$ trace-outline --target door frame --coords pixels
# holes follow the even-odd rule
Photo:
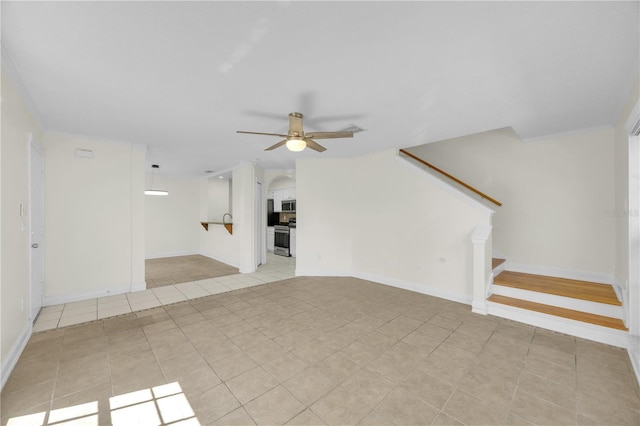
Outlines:
[[[262,264],[266,263],[265,242],[265,238],[264,234],[267,230],[264,228],[265,216],[265,207],[263,183],[261,179],[256,179],[255,188],[255,238],[254,253],[255,257],[254,263],[256,268]]]
[[[640,336],[640,219],[640,136],[631,134],[634,127],[640,120],[640,102],[637,102],[624,126],[628,137],[628,193],[627,197],[628,237],[628,270],[626,314],[629,333],[634,336]]]
[[[45,183],[44,179],[45,175],[45,153],[44,148],[34,136],[30,133],[28,138],[29,162],[29,206],[28,211],[29,231],[29,318],[34,324],[44,304],[45,296],[45,212]],[[38,284],[34,282],[33,272],[35,264],[32,246],[35,242],[33,236],[34,220],[39,217],[41,222],[39,225],[42,233],[37,242],[39,245],[41,264],[42,282]],[[40,174],[37,177],[33,168],[34,155],[40,156],[42,165]],[[39,180],[40,196],[41,199],[38,207],[33,201],[34,193],[36,186],[34,183],[35,178]],[[34,297],[37,290],[40,294],[40,301],[36,311],[34,304]],[[42,210],[39,215],[34,214],[35,209],[40,206]]]

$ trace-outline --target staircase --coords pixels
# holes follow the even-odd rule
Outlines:
[[[493,259],[492,264],[494,278],[490,296],[487,300],[488,313],[584,338],[618,346],[626,346],[627,329],[623,321],[623,308],[611,285],[503,270],[505,266],[505,259]]]

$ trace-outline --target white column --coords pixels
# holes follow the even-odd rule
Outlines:
[[[484,315],[487,315],[487,308],[486,299],[488,295],[488,290],[491,278],[491,263],[492,243],[491,239],[492,231],[492,225],[478,225],[474,231],[471,237],[473,244],[473,289],[472,312]]]
[[[130,291],[140,291],[146,289],[145,274],[145,225],[144,202],[145,174],[144,169],[147,146],[143,144],[132,144],[131,149],[131,254],[131,274]]]

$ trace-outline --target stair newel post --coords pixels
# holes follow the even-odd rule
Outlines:
[[[473,245],[473,289],[472,312],[484,315],[487,315],[487,298],[491,281],[492,237],[492,226],[481,224],[476,227],[471,237]]]

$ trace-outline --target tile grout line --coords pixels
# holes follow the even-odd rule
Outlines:
[[[291,268],[283,262],[285,268],[280,268],[273,266],[277,272],[287,276],[284,278],[280,278],[274,277],[274,280],[265,282],[260,279],[261,283],[245,284],[238,288],[231,288],[221,282],[217,282],[226,290],[225,291],[217,293],[212,293],[198,284],[196,284],[210,295],[220,294],[241,289],[262,285],[266,283],[279,281],[291,278],[294,278],[294,273],[284,272]],[[60,316],[54,328],[48,328],[41,331],[46,331],[74,325],[78,325],[97,320],[105,319],[111,317],[99,318],[98,305],[99,298],[95,298],[96,307],[95,312],[95,320],[76,322],[62,326],[59,326],[63,319],[65,310],[68,309],[69,303],[63,305]],[[163,303],[153,290],[155,288],[164,288],[162,287],[153,287],[142,291],[150,291],[155,297],[155,302],[160,304],[156,306],[165,306],[182,301],[177,301]],[[196,281],[189,281],[189,282],[173,284],[163,287],[172,288],[185,297],[185,300],[194,300],[182,292],[176,286],[180,284],[196,283]],[[240,281],[240,277],[249,276],[260,272],[258,270],[250,274],[234,274],[225,276],[208,278],[214,280],[218,278],[233,277],[238,277],[232,279]],[[139,293],[138,291],[133,293],[123,293],[128,301],[131,312],[138,312],[141,310],[134,310],[129,295]],[[38,326],[38,320],[34,326]],[[142,309],[143,311],[152,307]],[[207,297],[205,295],[197,297]],[[204,281],[206,280],[197,280]]]

